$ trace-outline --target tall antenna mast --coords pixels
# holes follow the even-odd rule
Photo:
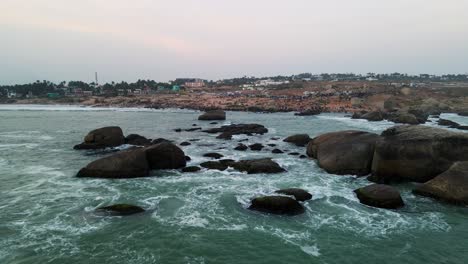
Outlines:
[[[99,73],[95,72],[95,83],[98,84],[98,74]]]

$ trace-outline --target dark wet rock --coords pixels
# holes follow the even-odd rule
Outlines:
[[[198,117],[198,120],[226,120],[226,113],[222,110],[211,110],[213,111],[208,111]]]
[[[233,135],[231,133],[227,132],[224,132],[222,133],[216,137],[218,139],[231,140]]]
[[[420,123],[418,119],[415,115],[405,112],[398,112],[390,114],[387,118],[389,122],[390,121],[396,123],[407,124],[411,124],[415,125]]]
[[[437,125],[443,126],[447,126],[451,128],[457,128],[461,125],[456,122],[450,120],[444,119],[439,119],[437,123],[439,124]]]
[[[267,146],[274,147],[278,146],[275,144],[267,144]]]
[[[270,139],[270,140],[274,140],[275,141],[281,139],[278,137],[273,137],[271,138]]]
[[[187,146],[191,145],[191,143],[186,141],[185,141],[181,143],[180,142],[180,146]]]
[[[192,124],[192,126],[199,126],[196,124]]]
[[[215,159],[219,159],[225,156],[221,155],[223,154],[215,153],[207,153],[203,155],[203,157],[207,157]]]
[[[134,149],[116,153],[116,154],[93,161],[79,171],[76,177],[112,178],[131,178],[148,176],[150,168],[147,161],[145,149]]]
[[[358,198],[361,203],[367,205],[374,207],[390,209],[395,209],[404,206],[404,203],[400,195],[399,191],[395,188],[391,186],[382,184],[374,184],[354,190]]]
[[[85,137],[83,143],[74,146],[74,149],[98,149],[110,147],[115,147],[121,145],[125,143],[125,139],[121,128],[116,126],[112,126],[110,127],[105,127],[90,131]]]
[[[454,132],[444,129],[419,125],[413,126],[403,125],[393,127],[386,130],[382,133],[381,138],[376,145],[372,167],[372,176],[370,180],[381,183],[385,183],[403,181],[426,182],[448,169],[455,161],[464,161],[468,160],[468,133]]]
[[[312,199],[312,195],[308,192],[302,189],[296,188],[286,188],[288,189],[283,189],[275,191],[276,193],[283,194],[287,195],[294,196],[297,201],[304,201]]]
[[[187,161],[191,161],[191,157],[189,156],[185,156],[185,160]]]
[[[182,129],[181,128],[177,128],[173,130],[176,132],[182,132]]]
[[[273,148],[272,153],[277,154],[285,153],[281,150],[279,149],[274,149]]]
[[[163,142],[167,142],[171,143],[172,142],[168,140],[163,138],[158,138],[153,140],[152,140],[151,144],[153,145],[158,144]]]
[[[223,159],[219,160],[220,163],[224,165],[231,166],[235,163],[235,160],[231,159]]]
[[[135,145],[140,146],[145,146],[150,145],[152,144],[150,139],[147,139],[146,137],[136,134],[131,134],[126,137],[125,138],[125,144]]]
[[[201,170],[201,168],[197,166],[190,166],[182,168],[182,172],[187,173],[192,172],[196,172]]]
[[[365,119],[369,121],[382,121],[384,118],[384,114],[380,111],[374,111],[372,112],[371,112],[364,114],[360,116],[360,119]]]
[[[259,151],[263,149],[264,147],[263,145],[259,143],[254,143],[256,144],[249,145],[249,148],[254,151]]]
[[[213,125],[218,124],[218,122],[210,122],[209,124]]]
[[[261,158],[263,159],[244,160],[238,161],[230,166],[237,170],[243,172],[247,172],[248,174],[263,173],[277,173],[284,172],[285,170],[279,166],[279,164],[273,161],[269,158]]]
[[[295,146],[306,146],[309,142],[312,139],[306,134],[298,134],[287,137],[282,141],[290,143],[297,145]]]
[[[116,204],[114,205],[113,205],[102,207],[97,208],[96,210],[100,211],[104,211],[109,213],[113,215],[117,215],[122,216],[135,214],[144,212],[146,211],[142,208],[138,206],[126,204]]]
[[[357,112],[353,113],[353,116],[352,114],[351,119],[361,119],[362,116],[368,112],[365,111],[360,111],[362,112]]]
[[[297,152],[290,152],[292,153],[288,153],[288,155],[294,156],[298,156],[301,154]]]
[[[208,161],[200,164],[201,167],[209,169],[224,171],[225,170],[228,168],[228,165],[222,163],[218,161]]]
[[[311,110],[307,110],[295,113],[294,115],[297,116],[308,116],[319,115],[321,112],[321,110],[317,109],[309,109]]]
[[[239,142],[245,142],[249,140],[250,139],[247,138],[243,139],[237,141]]]
[[[299,158],[304,159],[308,157],[305,155],[300,155]]]
[[[455,128],[458,128],[456,129],[463,130],[468,130],[468,126],[461,125]]]
[[[234,149],[234,150],[243,151],[247,150],[248,148],[247,146],[241,143],[239,143]]]
[[[296,200],[289,197],[281,196],[266,196],[254,198],[251,202],[251,204],[248,209],[267,213],[283,215],[296,215],[304,213],[305,211],[304,207]]]
[[[214,128],[202,131],[208,133],[223,133],[226,135],[230,135],[232,138],[232,135],[237,135],[244,134],[248,135],[257,134],[263,134],[268,132],[268,128],[267,130],[263,125],[255,124],[232,124],[234,125],[229,125],[223,126],[219,128]]]
[[[360,176],[369,174],[371,171],[372,160],[376,142],[380,138],[377,134],[361,131],[347,130],[349,131],[343,131],[327,133],[319,136],[310,141],[307,148],[307,155],[318,160],[318,165],[329,173],[342,175],[349,174],[358,175]]]
[[[198,127],[194,128],[184,129],[184,131],[189,132],[198,131],[196,130],[201,130],[202,128],[201,127]]]
[[[463,116],[468,116],[468,111],[461,111],[457,113],[458,115]]]
[[[145,148],[147,158],[149,165],[151,169],[176,169],[181,168],[186,166],[186,160],[184,152],[177,146],[171,143],[167,142],[163,142],[158,144]]]
[[[193,142],[200,141],[200,139],[191,139],[188,141]]]
[[[414,193],[420,195],[434,198],[443,201],[454,204],[468,206],[468,161],[463,162],[456,162],[446,171],[427,182],[417,187],[413,192]]]

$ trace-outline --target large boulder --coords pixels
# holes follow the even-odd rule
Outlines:
[[[307,147],[307,155],[318,160],[318,165],[325,170],[330,173],[342,175],[349,174],[362,176],[370,173],[375,145],[379,137],[377,134],[361,131],[347,130],[349,131],[332,132],[321,135],[311,140]]]
[[[111,178],[131,178],[148,176],[150,169],[146,157],[146,152],[142,149],[133,149],[126,151],[118,152],[117,154],[99,159],[90,163],[79,171],[77,175],[79,177]]]
[[[208,161],[200,164],[200,166],[207,169],[223,171],[227,169],[228,167],[228,165],[219,161]]]
[[[226,120],[226,115],[225,111],[221,110],[211,110],[213,111],[208,111],[198,117],[198,120],[205,120],[209,121],[216,120]]]
[[[357,189],[354,191],[362,204],[368,205],[374,207],[390,209],[395,209],[404,206],[404,203],[402,199],[398,190],[391,186],[386,185],[382,184],[373,184],[371,185]]]
[[[279,166],[279,164],[273,161],[269,158],[260,158],[262,159],[246,160],[242,160],[231,164],[230,167],[231,166],[235,169],[242,172],[247,172],[248,174],[263,173],[278,173],[283,172],[286,170]]]
[[[181,168],[186,166],[186,160],[184,152],[177,146],[169,142],[164,142],[145,148],[146,155],[150,169],[176,169]]]
[[[202,132],[211,133],[223,133],[218,136],[218,138],[225,139],[231,139],[233,135],[237,135],[244,134],[248,135],[257,134],[263,134],[268,132],[268,129],[263,126],[264,125],[254,124],[231,124],[233,125],[228,125],[217,128],[207,129],[209,130],[205,130]]]
[[[431,180],[417,187],[414,191],[412,192],[416,194],[430,197],[450,203],[468,206],[468,162],[467,161],[463,162],[457,162],[452,165],[448,170],[437,176]]]
[[[253,199],[248,209],[273,214],[288,215],[296,215],[304,213],[305,209],[299,202],[294,199],[288,197],[282,196],[266,196],[262,197],[258,197]]]
[[[371,112],[361,115],[363,116],[360,116],[361,119],[365,119],[369,121],[382,121],[384,118],[384,114],[380,111],[373,111],[375,112]]]
[[[437,125],[443,126],[447,126],[451,128],[456,128],[460,127],[460,124],[456,122],[450,120],[444,119],[439,119],[437,123],[439,124]]]
[[[307,110],[301,111],[294,114],[296,116],[309,116],[318,115],[322,112],[321,111],[320,109],[309,109]]]
[[[142,208],[138,206],[126,204],[117,204],[113,205],[102,207],[97,208],[96,210],[100,211],[104,211],[112,215],[116,215],[120,216],[129,215],[145,212],[146,211]]]
[[[395,123],[408,124],[419,124],[420,122],[416,116],[412,114],[405,112],[396,112],[391,114],[387,117],[387,121],[388,120]]]
[[[105,127],[90,131],[85,137],[83,143],[74,146],[74,149],[98,149],[110,147],[115,147],[121,145],[125,143],[125,138],[121,128],[116,126],[111,126],[109,127]]]
[[[298,201],[304,201],[312,199],[312,195],[308,192],[302,189],[296,188],[286,188],[288,189],[283,189],[275,191],[275,193],[283,194],[293,196]]]
[[[125,137],[125,144],[135,145],[140,146],[145,146],[153,144],[151,143],[152,141],[143,136],[136,134],[131,134]]]
[[[404,125],[392,127],[386,130],[381,135],[382,139],[378,141],[375,150],[372,167],[372,176],[370,179],[376,182],[385,183],[396,181],[404,181],[425,182],[432,179],[449,168],[456,161],[464,161],[468,160],[468,134],[449,131],[444,129],[419,125],[413,126]]]
[[[307,134],[297,134],[288,137],[283,140],[285,142],[291,143],[296,145],[297,146],[306,146],[309,142],[311,139],[309,135]]]

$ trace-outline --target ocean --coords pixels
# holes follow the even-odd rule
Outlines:
[[[176,133],[174,128],[191,128],[193,123],[208,128],[234,123],[259,123],[267,127],[270,133],[249,137],[248,143],[277,144],[280,149],[304,153],[306,149],[270,139],[304,132],[313,137],[326,132],[353,129],[379,133],[395,124],[386,121],[372,122],[351,119],[341,114],[323,114],[316,116],[295,116],[291,113],[262,113],[228,112],[226,121],[215,125],[196,120],[200,112],[188,110],[170,109],[161,110],[130,108],[97,108],[67,106],[0,105],[0,263],[237,263],[468,263],[468,208],[449,205],[411,194],[413,183],[395,185],[401,192],[406,206],[397,210],[389,210],[373,208],[360,204],[352,190],[370,184],[365,177],[331,175],[319,168],[314,161],[284,154],[273,154],[269,151],[234,151],[237,141],[248,137],[236,136],[230,141],[216,139],[216,135],[196,131]],[[74,177],[80,168],[103,155],[94,152],[73,150],[74,145],[80,143],[89,130],[110,125],[120,126],[126,135],[136,133],[151,138],[166,138],[178,143],[192,139],[200,139],[181,149],[192,158],[188,165],[196,165],[209,159],[202,156],[206,152],[216,152],[235,160],[258,157],[272,157],[288,172],[276,174],[244,174],[230,169],[222,172],[208,170],[196,173],[182,173],[176,170],[152,172],[152,177],[129,179],[95,179]],[[258,196],[272,194],[275,190],[292,187],[305,189],[313,195],[313,199],[305,202],[306,213],[296,216],[275,216],[247,210],[251,199]],[[146,209],[145,213],[122,217],[109,216],[96,213],[95,208],[116,203],[128,203],[138,205]],[[468,118],[444,113],[442,117],[468,126]]]

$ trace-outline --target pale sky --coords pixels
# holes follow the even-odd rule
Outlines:
[[[0,0],[0,84],[32,82],[38,79],[51,81],[74,80],[93,81],[95,70],[99,73],[100,81],[134,81],[138,79],[151,79],[165,81],[181,77],[198,77],[208,79],[220,79],[247,75],[266,76],[307,72],[317,73],[328,72],[352,72],[357,73],[378,72],[433,73],[468,73],[468,0],[230,0]]]

